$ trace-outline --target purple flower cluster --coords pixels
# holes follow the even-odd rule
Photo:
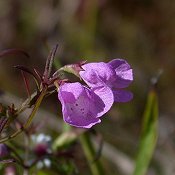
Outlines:
[[[125,60],[121,59],[115,59],[107,63],[102,62],[96,63],[89,63],[82,66],[83,70],[79,72],[81,77],[88,86],[85,86],[77,82],[75,83],[66,83],[60,86],[58,93],[58,97],[62,105],[62,110],[64,121],[74,126],[79,127],[86,128],[90,128],[94,125],[101,122],[100,117],[110,110],[114,102],[127,102],[131,100],[134,94],[126,90],[122,90],[125,88],[133,81],[133,75],[132,70],[129,64]]]

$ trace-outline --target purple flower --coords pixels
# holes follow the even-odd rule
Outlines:
[[[115,59],[107,63],[102,62],[96,63],[91,63],[82,65],[83,70],[80,70],[79,73],[81,77],[90,88],[87,87],[79,83],[66,83],[60,86],[58,93],[58,97],[62,105],[62,110],[64,121],[74,126],[79,127],[86,128],[90,128],[94,125],[101,122],[100,117],[110,110],[114,102],[126,102],[132,99],[133,95],[132,93],[122,89],[127,87],[133,80],[133,75],[132,70],[129,64],[125,60],[121,59]]]
[[[133,81],[133,75],[132,70],[130,66],[125,60],[121,59],[115,59],[107,63],[102,62],[96,63],[89,63],[82,66],[83,70],[85,71],[80,71],[80,75],[81,77],[92,90],[96,89],[97,88],[107,87],[111,89],[113,96],[115,102],[126,102],[130,101],[133,97],[132,93],[126,90],[122,89],[125,88]],[[104,91],[104,93],[108,93],[106,92]],[[98,96],[98,91],[97,94]]]
[[[66,83],[60,86],[58,93],[58,97],[62,105],[62,109],[63,117],[64,121],[70,124],[71,125],[78,127],[86,128],[90,128],[94,125],[101,122],[100,117],[108,111],[111,107],[113,103],[114,99],[113,100],[113,95],[110,88],[106,86],[100,87],[96,87],[92,90],[84,86],[77,82],[78,83]]]

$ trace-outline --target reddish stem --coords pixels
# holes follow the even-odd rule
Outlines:
[[[25,73],[21,70],[21,72],[25,86],[27,93],[27,94],[30,99],[31,94],[30,96],[30,90],[28,80],[26,77]]]

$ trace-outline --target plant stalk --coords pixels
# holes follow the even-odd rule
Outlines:
[[[105,173],[103,169],[102,165],[99,159],[98,160],[94,160],[95,158],[96,152],[94,148],[94,146],[88,132],[83,133],[80,137],[80,141],[85,154],[87,160],[92,173],[92,175],[104,175]]]
[[[21,133],[22,133],[22,131],[28,128],[32,122],[33,119],[38,109],[39,108],[42,101],[46,93],[47,89],[48,88],[44,88],[41,93],[37,100],[35,105],[28,119],[27,118],[27,122],[18,130],[9,136],[8,136],[4,138],[0,139],[0,143],[2,143],[11,139],[15,137]]]

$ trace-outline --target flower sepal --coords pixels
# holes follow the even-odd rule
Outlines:
[[[59,69],[60,71],[64,71],[75,75],[76,76],[80,79],[81,79],[81,77],[79,73],[81,72],[79,71],[84,71],[83,67],[82,66],[87,62],[85,61],[81,61],[81,62],[73,64],[70,64],[66,65]]]

